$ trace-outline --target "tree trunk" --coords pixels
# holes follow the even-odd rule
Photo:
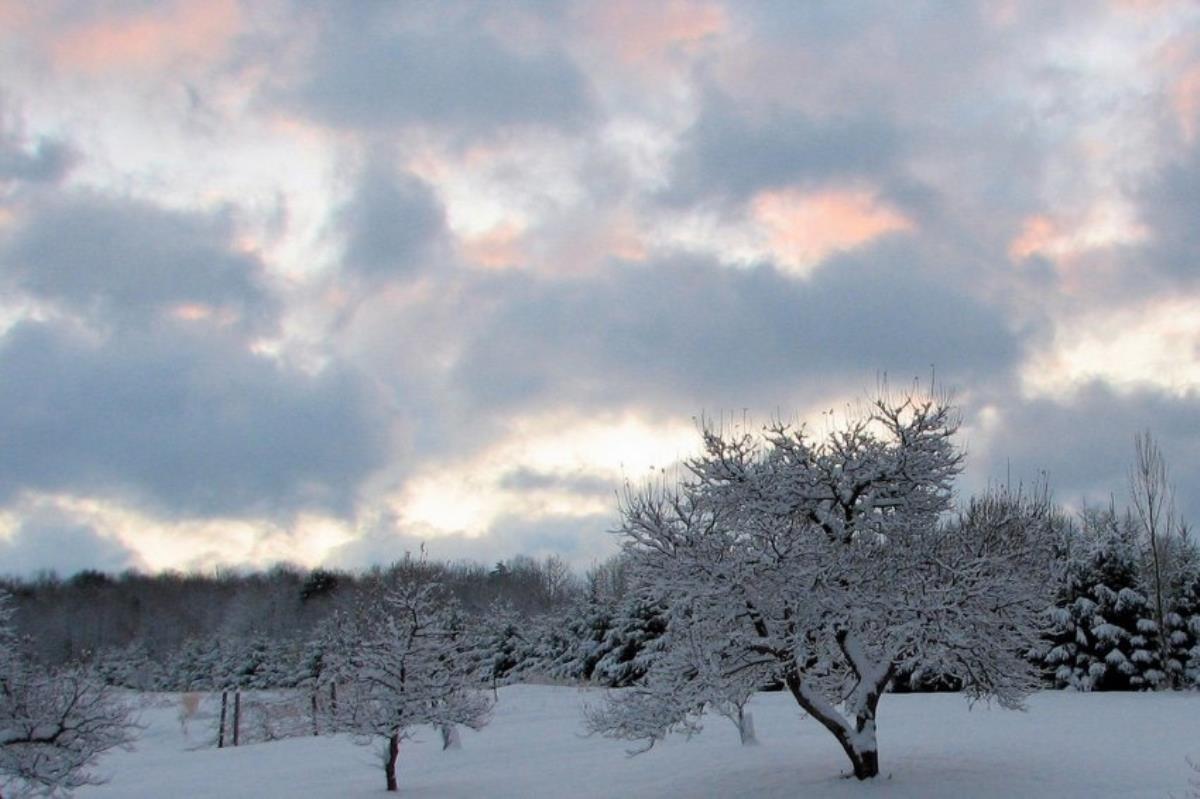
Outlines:
[[[444,724],[440,729],[443,746],[443,750],[456,749],[461,749],[461,740],[457,729],[454,725]]]
[[[221,706],[219,722],[218,743],[217,743],[219,749],[224,747],[228,698],[228,691],[221,691]]]
[[[745,746],[750,745],[757,745],[758,741],[756,736],[752,714],[739,707],[738,711],[737,722],[740,740],[740,743]]]
[[[233,747],[239,746],[240,728],[240,691],[235,691],[234,696],[233,729]]]
[[[319,736],[318,715],[318,702],[315,690],[310,697],[313,736]]]
[[[855,777],[862,780],[878,776],[879,772],[879,768],[878,753],[876,749],[862,751],[859,756],[860,758],[861,770],[857,764]]]
[[[399,751],[399,733],[395,732],[389,737],[388,742],[387,754],[384,762],[384,766],[386,779],[386,790],[390,792],[394,792],[398,791],[398,786],[396,774],[396,767]]]
[[[856,717],[854,729],[849,725],[846,719],[824,700],[817,697],[806,687],[798,674],[793,672],[785,676],[785,683],[801,707],[833,734],[851,762],[855,779],[864,780],[879,776],[879,763],[875,733],[875,709],[882,691],[882,687],[868,696],[864,712]]]
[[[891,669],[889,667],[885,681],[868,692],[862,711],[856,716],[854,741],[858,756],[855,775],[859,780],[877,776],[879,771],[876,731],[876,710],[885,686],[890,680]]]

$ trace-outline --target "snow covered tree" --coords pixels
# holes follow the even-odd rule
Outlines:
[[[50,793],[101,782],[90,770],[102,753],[131,742],[137,729],[131,718],[132,711],[99,677],[79,668],[46,668],[25,657],[9,623],[10,615],[5,596],[0,593],[0,786],[14,785]]]
[[[664,600],[651,594],[631,593],[620,603],[610,621],[611,625],[598,650],[600,654],[592,673],[592,679],[610,687],[620,687],[634,684],[645,675],[658,638],[667,630],[667,606]]]
[[[336,727],[341,710],[338,699],[338,688],[351,682],[354,672],[352,654],[364,636],[364,620],[358,616],[335,610],[319,623],[305,644],[297,671],[292,678],[293,683],[309,692],[309,706],[313,735],[321,734],[322,727]]]
[[[678,601],[655,615],[663,628],[641,646],[630,662],[638,665],[638,679],[615,683],[618,687],[629,686],[626,690],[612,695],[604,705],[586,709],[586,724],[590,729],[618,737],[644,740],[647,749],[667,731],[663,726],[663,719],[675,719],[671,730],[692,735],[701,729],[700,708],[708,707],[729,719],[737,728],[741,742],[746,745],[756,743],[752,720],[744,709],[755,691],[762,686],[725,667],[731,658],[720,638],[709,638],[710,629],[696,623],[692,609],[685,601]]]
[[[1130,474],[1130,492],[1138,524],[1144,536],[1147,564],[1145,569],[1151,604],[1157,660],[1161,679],[1155,680],[1156,687],[1177,687],[1183,668],[1169,668],[1171,631],[1169,627],[1169,585],[1174,578],[1177,522],[1172,488],[1168,480],[1166,461],[1158,445],[1148,431],[1135,435],[1135,462]]]
[[[125,646],[105,649],[97,653],[93,658],[93,666],[96,672],[107,684],[142,691],[146,691],[158,689],[162,680],[161,668],[151,657],[143,643],[136,641]]]
[[[504,600],[495,600],[484,612],[476,627],[471,643],[469,656],[475,665],[476,680],[492,687],[494,696],[497,687],[509,681],[524,662],[528,654],[529,643],[526,636],[526,622],[510,603]]]
[[[478,729],[489,721],[490,703],[484,694],[472,688],[470,661],[463,656],[463,646],[449,599],[435,581],[413,577],[391,588],[384,597],[374,625],[354,657],[353,709],[344,717],[351,731],[365,739],[382,738],[385,742],[383,762],[388,791],[397,791],[396,764],[401,742],[412,735],[417,724],[442,728],[458,724]]]
[[[1177,683],[1185,687],[1200,688],[1200,550],[1191,539],[1189,531],[1183,526],[1179,539],[1179,550],[1176,562],[1175,580],[1171,588],[1171,609],[1166,618],[1169,636],[1169,648],[1168,669],[1178,673]]]
[[[1052,614],[1053,624],[1049,648],[1043,660],[1053,669],[1057,684],[1084,690],[1125,690],[1152,687],[1162,681],[1163,672],[1159,668],[1156,625],[1151,604],[1141,589],[1137,532],[1131,519],[1119,517],[1114,507],[1105,509],[1085,508],[1078,531],[1071,537],[1064,578]]]
[[[880,773],[875,730],[876,708],[894,673],[921,665],[960,680],[969,698],[995,697],[1003,707],[1016,707],[1037,684],[1036,672],[1024,656],[1036,640],[1051,599],[1057,517],[1044,493],[997,492],[973,502],[952,518],[951,486],[964,458],[952,441],[958,423],[954,411],[941,401],[908,396],[879,398],[821,441],[810,441],[804,430],[773,424],[760,436],[705,427],[702,454],[686,463],[688,475],[681,483],[627,491],[621,510],[625,551],[671,603],[688,609],[693,640],[712,642],[694,668],[751,688],[781,681],[803,709],[837,738],[860,780]],[[610,735],[654,741],[674,729],[686,729],[712,701],[705,680],[673,680],[652,665],[644,684],[655,691],[615,692],[605,709],[589,718],[590,729]]]
[[[580,598],[560,612],[546,615],[536,623],[536,635],[526,671],[559,680],[588,681],[593,679],[597,665],[606,653],[605,644],[613,627],[616,610],[615,602],[610,599],[591,600]]]
[[[168,690],[187,691],[210,691],[223,687],[222,649],[220,639],[215,636],[202,638],[190,638],[185,641],[166,666],[165,682]]]
[[[579,628],[575,621],[578,615],[579,605],[573,604],[556,611],[529,619],[529,649],[522,668],[522,675],[553,679],[578,679],[575,655],[578,645],[573,633]]]

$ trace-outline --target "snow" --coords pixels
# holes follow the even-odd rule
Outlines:
[[[1109,693],[1045,692],[1033,695],[1025,713],[969,704],[954,694],[886,695],[880,703],[878,738],[883,777],[865,784],[840,776],[849,766],[835,740],[815,720],[803,717],[788,693],[758,694],[751,700],[759,746],[741,747],[735,727],[722,717],[708,717],[704,731],[689,740],[673,737],[634,759],[625,755],[628,744],[582,735],[580,706],[599,701],[601,691],[549,686],[502,687],[491,725],[478,732],[461,731],[462,749],[442,751],[439,732],[428,728],[402,745],[398,769],[401,797],[462,797],[790,797],[1082,797],[1187,796],[1193,773],[1185,758],[1200,758],[1200,693]],[[78,790],[77,797],[147,799],[169,796],[274,799],[312,797],[381,797],[386,795],[376,746],[358,746],[346,737],[301,738],[219,750],[200,746],[212,729],[213,698],[207,698],[185,734],[180,725],[180,696],[162,695],[142,711],[143,737],[130,752],[116,751],[102,759],[100,771],[112,776],[108,785]]]

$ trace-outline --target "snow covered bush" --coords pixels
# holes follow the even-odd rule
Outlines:
[[[25,657],[9,623],[10,617],[6,596],[0,594],[0,786],[32,790],[51,794],[101,782],[90,769],[103,752],[132,742],[137,728],[131,719],[132,709],[95,674],[79,668],[46,668]]]
[[[875,731],[876,707],[895,672],[922,667],[960,680],[968,698],[995,698],[1005,707],[1016,707],[1037,684],[1037,672],[1024,656],[1038,638],[1053,592],[1057,517],[1044,494],[995,493],[974,501],[952,516],[951,487],[964,458],[952,441],[958,422],[954,411],[941,401],[908,396],[879,398],[821,441],[812,441],[803,431],[777,423],[760,434],[704,428],[702,454],[687,463],[687,477],[677,485],[661,484],[627,492],[622,507],[624,546],[642,578],[667,600],[672,612],[665,655],[651,661],[641,688],[613,692],[605,706],[588,714],[589,729],[609,735],[653,742],[673,730],[693,730],[701,711],[736,686],[744,693],[774,682],[782,683],[803,709],[837,738],[860,780],[880,773]]]

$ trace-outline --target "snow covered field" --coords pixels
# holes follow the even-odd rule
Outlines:
[[[439,736],[432,730],[403,745],[398,766],[402,797],[735,797],[1187,797],[1193,774],[1185,758],[1200,759],[1200,693],[1124,694],[1043,693],[1033,697],[1025,714],[968,704],[957,695],[889,695],[880,704],[880,742],[883,777],[867,785],[839,777],[849,766],[833,738],[810,719],[804,719],[788,694],[759,694],[750,704],[761,745],[741,748],[733,724],[714,716],[691,742],[677,737],[634,759],[625,755],[627,744],[581,735],[580,705],[599,700],[599,691],[543,686],[503,687],[492,723],[480,732],[462,731],[462,750],[441,751]],[[78,797],[137,799],[228,797],[361,797],[386,795],[375,747],[357,746],[346,737],[294,739],[221,750],[197,747],[211,734],[214,703],[208,698],[185,734],[179,722],[179,703],[170,697],[142,711],[146,731],[134,751],[109,754],[101,763],[110,783],[77,792]]]

